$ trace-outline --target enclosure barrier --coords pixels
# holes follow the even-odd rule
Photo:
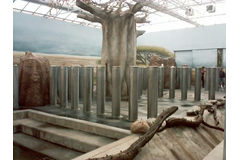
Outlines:
[[[162,66],[161,65],[158,69],[158,96],[159,98],[163,97],[164,83],[164,67]]]
[[[68,66],[68,83],[69,81],[68,86],[68,100],[71,101],[71,96],[72,98],[71,93],[72,93],[71,89],[73,88],[71,86],[72,82],[71,84],[72,80],[71,81],[72,77],[71,79],[72,71],[72,66]]]
[[[97,66],[96,70],[97,74],[96,72],[97,84],[96,84],[97,100],[97,115],[103,115],[105,112],[105,105],[106,89],[106,67],[104,66]]]
[[[84,77],[82,78],[84,79],[83,82],[83,111],[86,112],[91,112],[92,98],[92,73],[93,69],[92,71],[92,66],[84,66],[83,73]]]
[[[112,69],[112,117],[117,118],[121,117],[120,116],[121,94],[121,66],[113,66]]]
[[[18,69],[18,65],[13,65],[13,108],[19,108],[19,78]]]
[[[76,110],[78,110],[79,98],[79,66],[72,66],[71,69],[71,109]]]
[[[182,72],[182,80],[181,78],[182,83],[180,84],[182,84],[181,89],[181,98],[182,100],[186,100],[187,98],[188,86],[189,82],[188,84],[189,76],[188,77],[189,73],[189,68],[185,67],[183,67],[181,68]]]
[[[179,67],[177,67],[177,83],[176,83],[180,88],[181,90],[180,79],[180,72],[181,68]]]
[[[216,68],[210,68],[210,79],[209,84],[210,84],[209,88],[208,99],[211,100],[215,100],[215,87],[216,83],[215,85],[216,81]]]
[[[147,76],[148,78],[147,71],[147,67],[143,67],[143,90],[147,90],[148,84],[148,83],[147,80],[148,82]]]
[[[143,68],[142,67],[138,67],[138,71],[139,69],[138,74],[139,75],[138,82],[138,87],[139,85],[138,89],[138,93],[137,91],[139,98],[142,94],[143,86]]]
[[[199,67],[197,68],[195,68],[195,84],[194,97],[195,102],[196,101],[200,101],[201,99],[201,68]]]
[[[215,87],[215,91],[219,91],[219,77],[220,71],[220,67],[216,67],[216,78]]]
[[[79,66],[79,99],[82,100],[83,98],[83,89],[84,91],[83,84],[84,79],[83,72],[83,66]]]
[[[66,66],[61,66],[60,69],[60,107],[62,107],[67,108],[68,106],[68,67]]]
[[[188,75],[187,73],[188,77],[188,81],[187,79],[188,83],[188,89],[190,90],[191,89],[191,85],[192,73],[192,68],[188,68]]]
[[[138,90],[139,89],[138,86],[139,86],[138,82],[140,82],[137,80],[141,78],[139,78],[139,74],[138,72],[140,71],[138,67],[136,66],[130,66],[129,69],[129,74],[130,82],[129,80],[130,85],[129,90],[129,108],[128,117],[129,121],[134,121],[138,119],[138,95],[135,93],[139,93]]]
[[[158,86],[158,67],[156,66],[149,66],[148,69],[148,84],[147,99],[148,103],[147,108],[147,118],[155,118],[157,116],[158,104],[158,87],[155,86]]]
[[[209,86],[210,82],[209,84],[210,76],[210,68],[206,68],[205,81],[205,90],[209,90]]]
[[[176,69],[173,65],[171,68],[170,66],[170,78],[169,82],[170,80],[169,89],[169,99],[174,99],[175,97],[175,81]]]
[[[51,66],[50,73],[50,104],[53,105],[57,105],[57,66]]]

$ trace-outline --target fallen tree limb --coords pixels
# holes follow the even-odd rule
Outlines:
[[[131,160],[139,153],[141,148],[150,141],[157,131],[165,119],[174,113],[178,110],[178,107],[174,107],[176,106],[169,108],[164,111],[157,117],[155,122],[146,133],[142,136],[130,146],[130,147],[123,151],[120,151],[120,153],[113,155],[107,155],[104,157],[88,159],[89,160]]]

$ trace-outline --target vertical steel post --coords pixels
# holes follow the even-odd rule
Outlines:
[[[13,65],[13,108],[19,108],[19,76],[18,69],[18,65]]]
[[[164,67],[160,66],[158,69],[158,97],[160,97],[158,98],[163,97],[164,83]]]
[[[86,112],[91,112],[92,98],[92,66],[84,66],[84,75],[83,88],[84,86],[83,93],[83,111]]]
[[[68,100],[71,101],[71,93],[72,93],[71,89],[72,89],[71,85],[72,79],[71,81],[72,77],[71,79],[72,71],[72,66],[68,66]]]
[[[180,81],[180,67],[177,67],[177,84],[180,88],[181,90]]]
[[[92,67],[92,97],[93,99],[94,95],[93,93],[94,93],[93,89],[94,91],[94,67]]]
[[[79,98],[79,66],[72,66],[71,69],[71,109],[76,110],[78,110]]]
[[[155,86],[158,86],[158,67],[156,66],[149,66],[148,69],[148,89],[147,93],[148,97],[147,98],[148,102],[147,111],[147,118],[156,118],[157,114],[158,106],[158,87]]]
[[[182,89],[182,85],[183,73],[183,67],[181,67],[180,70],[180,89]]]
[[[188,77],[188,81],[187,79],[188,83],[187,89],[189,89],[190,91],[191,87],[191,82],[192,76],[191,78],[192,74],[192,68],[188,67],[188,75],[187,73]]]
[[[146,81],[148,80],[147,76],[148,78],[147,73],[147,67],[144,67],[143,70],[143,90],[147,90],[147,86],[148,82]]]
[[[139,76],[138,81],[139,81],[138,84],[139,88],[138,86],[138,92],[139,98],[142,94],[143,84],[143,69],[144,68],[140,67],[139,66],[138,71],[139,69],[138,74],[139,75],[138,78]]]
[[[97,115],[103,115],[105,112],[105,105],[106,89],[106,67],[104,66],[97,66],[96,69],[96,75],[97,81],[96,85],[97,99]]]
[[[173,65],[170,69],[170,77],[169,92],[169,98],[171,99],[175,98],[175,81],[176,69]]]
[[[85,67],[81,66],[79,68],[79,98],[80,100],[83,99],[83,94],[84,86],[83,88],[84,75],[83,70],[84,72],[84,68]]]
[[[61,87],[60,82],[61,77],[60,74],[61,70],[60,66],[56,66],[57,68],[57,103],[60,104],[60,99],[61,95],[60,88]]]
[[[66,108],[68,107],[68,67],[66,66],[61,66],[60,69],[60,106]]]
[[[205,82],[205,90],[209,90],[209,86],[210,82],[209,84],[210,78],[210,68],[206,68]]]
[[[112,117],[118,118],[119,117],[120,117],[121,98],[121,66],[113,66],[112,69]]]
[[[186,67],[182,67],[182,77],[181,82],[182,80],[181,93],[181,98],[182,100],[186,100],[187,98],[188,86],[188,82],[189,78],[188,80],[189,75],[188,77],[189,73],[189,69]]]
[[[216,67],[216,80],[215,85],[216,83],[215,90],[218,91],[219,91],[219,77],[220,71],[220,67]]]
[[[210,68],[210,78],[209,85],[210,83],[209,90],[209,100],[215,100],[215,89],[216,83],[215,85],[216,81],[216,68]]]
[[[138,89],[139,84],[138,86],[139,73],[138,75],[139,70],[137,66],[130,66],[129,69],[130,84],[129,91],[129,121],[134,121],[138,119],[138,90],[139,88]]]
[[[50,104],[53,105],[57,105],[57,67],[55,66],[51,66],[50,73]]]
[[[201,69],[203,68],[199,67],[197,68],[195,68],[195,83],[194,98],[195,101],[200,101],[201,99]]]

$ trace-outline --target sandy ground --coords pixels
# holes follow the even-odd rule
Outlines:
[[[86,65],[90,65],[95,66],[100,65],[100,61],[101,57],[85,56],[76,56],[72,55],[54,54],[46,54],[33,52],[33,54],[42,56],[48,59],[51,65],[59,65],[57,66],[66,65],[70,66],[73,65],[81,65],[85,66]],[[13,51],[13,64],[19,64],[20,62],[20,57],[25,55],[25,52],[17,51]]]

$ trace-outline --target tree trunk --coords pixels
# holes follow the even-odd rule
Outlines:
[[[102,24],[103,41],[102,50],[102,59],[101,64],[106,66],[106,95],[111,97],[112,93],[112,66],[121,66],[121,87],[122,85],[121,92],[122,96],[126,96],[128,95],[129,73],[129,66],[134,66],[136,63],[136,22],[134,18],[134,16],[126,16],[118,18],[103,21]]]

